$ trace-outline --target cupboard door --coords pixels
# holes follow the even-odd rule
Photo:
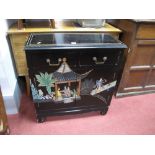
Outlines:
[[[32,68],[30,72],[29,72],[32,95],[34,102],[50,102],[54,104],[61,103],[74,102],[75,98],[75,94],[74,91],[76,90],[77,86],[77,78],[76,73],[72,70],[76,70],[74,68],[70,68],[68,65],[63,68],[65,66],[61,65],[57,67],[51,67],[51,69],[49,69],[43,68],[39,70],[33,70]],[[69,100],[67,100],[67,95],[71,97],[71,99]]]
[[[137,46],[134,50],[134,56],[132,60],[132,63],[131,68],[135,67],[137,66],[142,68],[146,68],[147,65],[148,69],[150,67],[151,69],[152,62],[154,58],[155,52],[155,46],[153,45],[141,45],[137,44]]]
[[[134,90],[132,91],[143,89],[147,76],[149,72],[149,70],[141,69],[143,70],[138,69],[136,70],[130,70],[128,77],[128,79],[124,89],[125,91],[129,91]]]
[[[145,43],[145,41],[138,41],[142,44],[138,44],[137,42],[137,46],[134,48],[128,61],[129,63],[128,70],[126,70],[126,72],[123,83],[124,83],[124,88],[120,91],[125,92],[144,91],[147,90],[155,90],[154,83],[155,85],[155,79],[154,81],[155,73],[155,46],[151,44],[147,45],[148,42]]]
[[[70,67],[67,62],[68,61],[64,61],[59,67],[51,67],[51,69],[41,68],[43,69],[37,70],[30,70],[29,74],[30,78],[31,88],[33,100],[36,102],[50,102],[54,104],[61,103],[61,104],[72,103],[76,102],[75,103],[80,105],[89,104],[101,104],[108,105],[109,103],[117,81],[116,78],[117,77],[116,68],[112,67],[113,66],[108,67],[105,65],[97,67],[74,67]]]
[[[93,106],[95,105],[97,107],[108,106],[110,103],[113,92],[114,91],[117,80],[116,79],[116,70],[111,67],[107,67],[101,66],[103,67],[82,67],[76,70],[76,73],[78,73],[78,75],[81,75],[81,79],[77,78],[79,77],[76,78],[80,80],[80,98],[76,100],[76,104],[86,105]]]

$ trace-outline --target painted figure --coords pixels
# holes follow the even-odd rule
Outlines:
[[[71,97],[71,92],[70,88],[65,86],[64,89],[64,96],[67,97]]]
[[[58,88],[57,92],[57,96],[58,98],[62,97],[62,95],[60,91],[60,88]]]
[[[101,77],[100,80],[97,80],[96,83],[97,90],[101,90],[103,83],[103,79]]]

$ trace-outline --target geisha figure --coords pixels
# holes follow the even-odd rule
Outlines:
[[[56,91],[57,97],[58,100],[62,100],[62,95],[60,91],[60,88],[58,88],[57,93]]]
[[[57,97],[61,97],[62,96],[60,90],[60,88],[58,88],[57,93]]]
[[[103,80],[104,79],[100,78],[101,79],[96,81],[96,86],[97,90],[101,90],[101,89],[103,85]]]
[[[64,91],[64,96],[67,97],[71,97],[71,92],[70,88],[65,86],[64,89],[63,93]]]

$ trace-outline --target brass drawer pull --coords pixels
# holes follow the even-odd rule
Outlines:
[[[100,62],[98,62],[96,57],[93,57],[93,62],[94,60],[95,64],[104,64],[107,59],[107,57],[103,57],[102,59],[104,60]]]
[[[49,66],[59,66],[62,60],[61,58],[58,58],[58,63],[56,64],[51,64],[51,62],[49,58],[47,58],[46,61],[47,62]]]

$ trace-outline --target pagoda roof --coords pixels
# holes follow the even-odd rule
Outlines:
[[[56,82],[69,81],[75,81],[80,80],[86,77],[92,70],[89,71],[83,74],[78,74],[71,70],[71,69],[67,63],[65,62],[66,63],[62,63],[60,67],[53,73],[53,77],[55,78]]]

